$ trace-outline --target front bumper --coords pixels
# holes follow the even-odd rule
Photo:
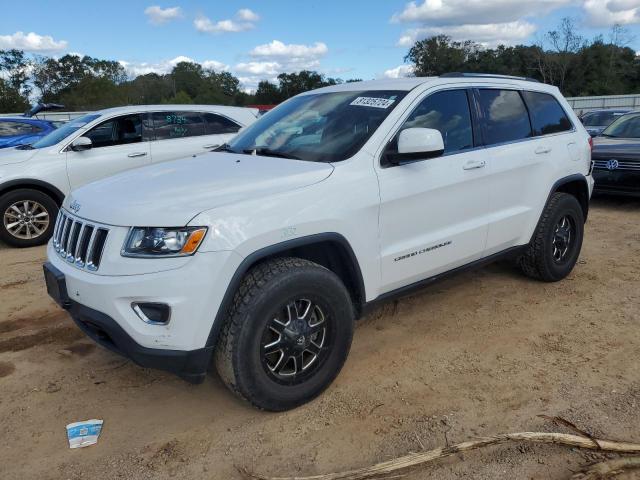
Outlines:
[[[597,168],[593,170],[593,175],[595,182],[595,192],[599,193],[616,194],[623,195],[640,196],[640,170],[615,170],[611,171]]]
[[[48,248],[49,263],[45,264],[45,269],[54,270],[63,280],[63,293],[52,292],[48,287],[50,294],[66,310],[85,333],[100,344],[131,359],[141,366],[166,370],[177,374],[190,381],[200,381],[208,368],[214,346],[211,333],[214,328],[214,320],[231,279],[242,258],[234,252],[203,252],[187,258],[181,267],[168,270],[137,275],[100,275],[77,268],[57,255],[50,244]],[[171,306],[171,319],[167,325],[146,324],[131,307],[134,302],[162,303]],[[157,265],[163,265],[161,258]]]

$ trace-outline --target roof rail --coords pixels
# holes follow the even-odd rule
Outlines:
[[[475,73],[453,72],[443,74],[439,76],[442,78],[459,78],[463,77],[476,78],[493,78],[508,79],[528,81],[540,83],[538,79],[527,77],[495,74]]]

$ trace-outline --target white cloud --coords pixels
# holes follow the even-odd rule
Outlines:
[[[68,42],[63,40],[57,41],[50,36],[43,36],[32,32],[25,34],[21,31],[19,31],[11,35],[0,35],[0,49],[19,49],[28,52],[53,52],[65,50],[68,46]]]
[[[588,20],[592,26],[601,27],[611,26],[615,24],[628,25],[640,23],[640,0],[584,0],[584,10],[586,11]]]
[[[251,55],[257,57],[284,57],[307,58],[317,58],[325,55],[328,51],[328,47],[323,42],[317,42],[313,45],[285,44],[282,42],[274,39],[271,43],[259,45],[250,52]]]
[[[256,22],[260,20],[260,17],[256,13],[251,10],[247,8],[243,8],[238,11],[236,15],[239,20],[250,22]]]
[[[398,42],[398,46],[408,47],[412,46],[416,41],[430,36],[443,34],[449,36],[454,40],[463,41],[468,39],[486,46],[495,46],[501,44],[511,44],[522,42],[536,31],[536,26],[526,21],[507,22],[509,23],[472,25],[466,24],[462,25],[425,27],[421,28],[407,30]]]
[[[255,28],[255,24],[260,18],[258,15],[249,9],[243,8],[238,11],[235,16],[235,20],[227,19],[214,22],[207,17],[201,14],[196,17],[194,21],[194,25],[197,31],[208,33],[219,33],[240,32],[250,30]]]
[[[398,78],[408,77],[412,75],[414,71],[414,65],[401,65],[399,66],[385,71],[382,75],[383,78],[395,79]]]
[[[277,62],[254,62],[239,63],[235,65],[234,70],[242,74],[246,74],[266,76],[274,77],[281,73],[283,66]]]
[[[402,12],[393,15],[392,22],[413,23],[426,23],[434,25],[486,24],[511,22],[525,17],[543,15],[554,9],[572,4],[575,0],[539,0],[535,1],[511,0],[424,0],[420,5],[414,1],[407,4]]]
[[[119,62],[125,69],[130,77],[134,77],[151,73],[164,74],[169,73],[179,62],[197,62],[190,57],[184,56],[178,56],[172,59],[164,60],[155,63],[141,62],[131,62],[120,60]],[[213,60],[207,60],[199,62],[204,68],[210,68],[219,71],[229,71],[229,66],[221,62]]]
[[[512,44],[523,41],[536,32],[536,26],[525,19],[545,15],[558,8],[575,4],[578,0],[539,0],[535,1],[517,0],[423,0],[409,2],[402,11],[392,15],[391,22],[412,24],[415,26],[404,31],[396,44],[404,47],[411,46],[415,41],[432,35],[445,34],[456,40],[472,40],[488,46],[500,44]],[[608,0],[579,0],[599,2]],[[625,2],[634,0],[611,0]]]
[[[144,11],[145,15],[149,18],[149,22],[155,25],[161,25],[176,19],[180,19],[183,15],[182,11],[180,7],[169,7],[164,9],[159,6],[148,6]]]

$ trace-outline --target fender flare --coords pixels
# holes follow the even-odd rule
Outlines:
[[[52,184],[41,180],[26,178],[22,179],[15,179],[0,184],[0,195],[12,190],[15,190],[19,188],[30,188],[37,187],[34,189],[49,192],[53,195],[55,201],[60,205],[61,205],[65,197],[64,193]]]
[[[220,331],[225,320],[226,315],[232,303],[236,292],[239,287],[244,276],[253,265],[262,260],[291,249],[326,242],[336,242],[343,248],[349,257],[353,274],[356,280],[356,294],[361,304],[356,307],[362,308],[366,299],[364,281],[359,263],[349,242],[343,235],[335,232],[327,232],[300,237],[264,247],[252,253],[244,258],[234,273],[228,284],[224,295],[217,312],[205,346],[212,350],[216,345]]]

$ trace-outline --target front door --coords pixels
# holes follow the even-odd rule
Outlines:
[[[110,119],[97,125],[83,135],[92,140],[92,148],[82,151],[74,151],[69,149],[67,153],[67,168],[70,185],[72,190],[89,182],[115,174],[122,171],[147,165],[151,162],[148,138],[148,129],[141,114],[131,114]]]
[[[442,156],[404,165],[378,168],[381,201],[380,214],[380,233],[382,293],[399,288],[481,258],[485,247],[488,225],[489,178],[484,149],[475,147],[470,94],[465,88],[431,93],[413,110],[400,129],[414,127],[434,128],[442,133],[445,149]],[[389,144],[389,149],[397,148],[394,140]]]

